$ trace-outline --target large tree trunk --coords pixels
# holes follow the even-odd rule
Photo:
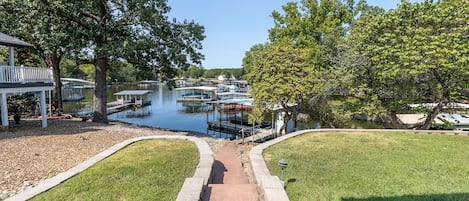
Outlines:
[[[108,123],[107,112],[107,97],[106,78],[108,63],[108,56],[103,49],[106,39],[104,35],[106,28],[106,19],[105,17],[107,12],[105,4],[105,1],[100,1],[99,6],[99,24],[100,30],[98,31],[102,34],[99,34],[94,38],[96,46],[95,51],[96,56],[95,65],[95,80],[94,103],[94,107],[93,122],[102,123]]]
[[[449,88],[450,88],[446,82],[446,81],[435,68],[431,68],[431,72],[435,78],[441,85],[442,91],[442,100],[438,103],[436,107],[433,108],[431,112],[427,117],[424,123],[420,128],[420,129],[425,130],[429,130],[431,126],[433,121],[442,109],[444,105],[448,104],[450,100],[450,92]]]
[[[390,110],[390,113],[389,114],[391,119],[391,123],[394,128],[401,128],[402,124],[402,122],[397,116],[397,114],[395,110]]]
[[[287,134],[288,132],[288,123],[291,119],[292,114],[290,113],[292,112],[285,111],[284,114],[284,124],[282,128],[283,130],[284,128],[284,133]]]
[[[97,53],[97,57],[95,66],[96,72],[95,80],[94,103],[94,107],[93,122],[104,123],[108,124],[107,111],[107,105],[106,107],[107,99],[106,76],[108,62],[107,61],[107,57],[103,54]]]
[[[62,96],[62,83],[60,78],[61,70],[60,72],[60,67],[61,55],[57,54],[57,52],[54,52],[51,59],[52,63],[53,73],[55,84],[55,106],[58,108],[56,108],[60,113],[63,109]]]
[[[426,117],[426,119],[424,123],[420,128],[422,130],[426,130],[430,129],[431,126],[433,121],[439,113],[443,107],[443,103],[441,102],[439,102],[437,106],[433,108],[433,109],[430,114]]]

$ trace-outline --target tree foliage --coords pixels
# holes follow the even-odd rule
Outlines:
[[[43,66],[52,67],[54,72],[55,88],[55,101],[58,107],[62,109],[62,95],[61,90],[62,86],[60,78],[61,72],[60,64],[63,57],[75,50],[85,46],[83,41],[69,42],[73,40],[69,33],[73,32],[75,28],[67,26],[61,19],[54,16],[52,7],[34,1],[26,0],[9,0],[0,2],[1,12],[0,10],[2,28],[12,35],[22,38],[34,45],[34,48],[21,49],[17,52],[20,63],[27,64],[26,59],[37,58],[30,63],[34,66]],[[31,53],[25,56],[21,56],[24,51]],[[51,63],[45,63],[46,58]]]
[[[265,47],[263,51],[256,54],[256,64],[248,75],[248,81],[253,84],[251,93],[254,99],[254,116],[259,116],[267,110],[278,106],[280,111],[284,113],[284,127],[280,129],[287,132],[286,127],[287,123],[293,114],[295,105],[304,103],[310,93],[309,86],[311,86],[310,79],[310,68],[306,68],[307,60],[306,62],[307,55],[304,50],[285,45],[274,44]]]
[[[296,106],[302,109],[303,112],[313,114],[322,121],[334,127],[339,125],[338,119],[332,112],[332,107],[328,101],[331,95],[340,90],[345,67],[340,61],[347,32],[359,10],[365,2],[361,1],[357,4],[352,0],[343,1],[331,0],[304,0],[299,3],[295,2],[290,2],[283,6],[283,14],[277,11],[273,11],[272,15],[275,25],[269,31],[269,38],[272,45],[278,47],[292,48],[305,53],[302,61],[306,63],[300,65],[303,71],[308,72],[309,85],[301,86],[308,89],[308,93],[303,93],[303,101]],[[262,56],[267,56],[266,52],[273,51],[261,45],[255,45],[246,54],[243,60],[243,64],[247,70],[254,69],[250,74],[261,74],[259,70],[264,64],[256,61],[263,60]],[[277,98],[268,97],[273,100],[289,99],[290,94],[286,93],[284,94],[272,94],[278,96]],[[251,82],[254,88],[265,87],[268,91],[273,85],[264,85],[261,83]],[[286,74],[282,74],[293,82],[304,79],[303,77],[290,76]],[[257,52],[261,52],[261,54],[254,54]],[[286,62],[280,60],[276,62]],[[293,76],[296,73],[291,72]]]
[[[244,76],[244,72],[243,68],[216,68],[212,69],[206,69],[203,74],[203,77],[206,78],[218,78],[219,75],[223,76],[228,79],[230,79],[234,77],[236,79],[240,79]]]
[[[463,86],[467,86],[469,71],[468,58],[469,52],[469,23],[467,19],[469,12],[469,7],[460,5],[461,1],[455,0],[447,0],[439,2],[427,1],[420,3],[411,3],[403,1],[396,10],[391,10],[374,16],[364,15],[355,25],[350,39],[355,51],[357,51],[355,59],[367,61],[354,70],[361,90],[366,95],[364,100],[374,100],[373,105],[384,107],[392,115],[409,104],[423,102],[435,102],[439,105],[432,109],[421,128],[428,129],[433,120],[443,107],[460,96],[460,91]]]
[[[193,22],[185,22],[170,21],[166,15],[170,9],[165,0],[141,1],[116,1],[112,0],[104,1],[76,1],[72,3],[64,0],[40,0],[41,6],[53,8],[51,15],[60,19],[63,26],[74,29],[69,32],[70,42],[83,42],[87,45],[76,55],[85,55],[76,62],[80,64],[93,64],[95,68],[95,79],[94,110],[93,121],[107,123],[106,102],[107,98],[106,87],[107,73],[109,69],[109,62],[124,59],[139,69],[136,73],[138,78],[146,78],[159,76],[165,79],[171,78],[176,75],[176,68],[183,68],[188,67],[190,62],[199,63],[202,56],[198,51],[201,47],[200,41],[204,38],[203,33],[203,27]]]
[[[246,51],[242,61],[243,70],[245,74],[249,74],[256,65],[256,60],[254,55],[263,50],[265,46],[269,45],[267,44],[256,44],[251,47],[249,51]]]

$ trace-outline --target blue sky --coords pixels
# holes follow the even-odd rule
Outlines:
[[[268,29],[273,27],[273,20],[270,16],[273,10],[281,11],[281,6],[293,0],[168,0],[168,3],[172,9],[169,15],[171,18],[175,18],[181,21],[185,19],[194,21],[204,26],[206,38],[203,42],[203,50],[201,51],[205,56],[202,66],[207,69],[216,68],[236,68],[241,67],[243,57],[246,51],[250,49],[253,45],[267,42],[268,36]],[[394,9],[401,0],[367,0],[368,4],[379,6],[385,9]],[[422,0],[410,0],[413,2]]]

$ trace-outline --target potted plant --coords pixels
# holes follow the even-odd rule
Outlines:
[[[11,115],[13,115],[13,118],[16,124],[19,124],[19,120],[20,121],[23,114],[24,113],[33,112],[35,108],[36,102],[34,98],[34,94],[24,94],[20,95],[15,95],[8,97],[7,101],[8,103],[8,110]]]
[[[13,114],[13,118],[16,124],[19,124],[19,122],[21,118],[22,111],[21,106],[21,101],[12,101],[9,106],[9,111]]]

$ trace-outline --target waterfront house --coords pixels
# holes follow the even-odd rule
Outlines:
[[[30,92],[34,92],[40,101],[40,108],[42,119],[42,127],[47,127],[47,120],[46,91],[52,91],[54,87],[53,73],[52,69],[43,67],[26,67],[22,65],[18,66],[15,66],[14,52],[14,48],[23,48],[32,47],[32,45],[26,42],[0,32],[0,45],[8,47],[9,54],[8,61],[0,61],[0,87],[0,102],[1,124],[3,126],[9,126],[7,100],[7,96],[14,94]]]

